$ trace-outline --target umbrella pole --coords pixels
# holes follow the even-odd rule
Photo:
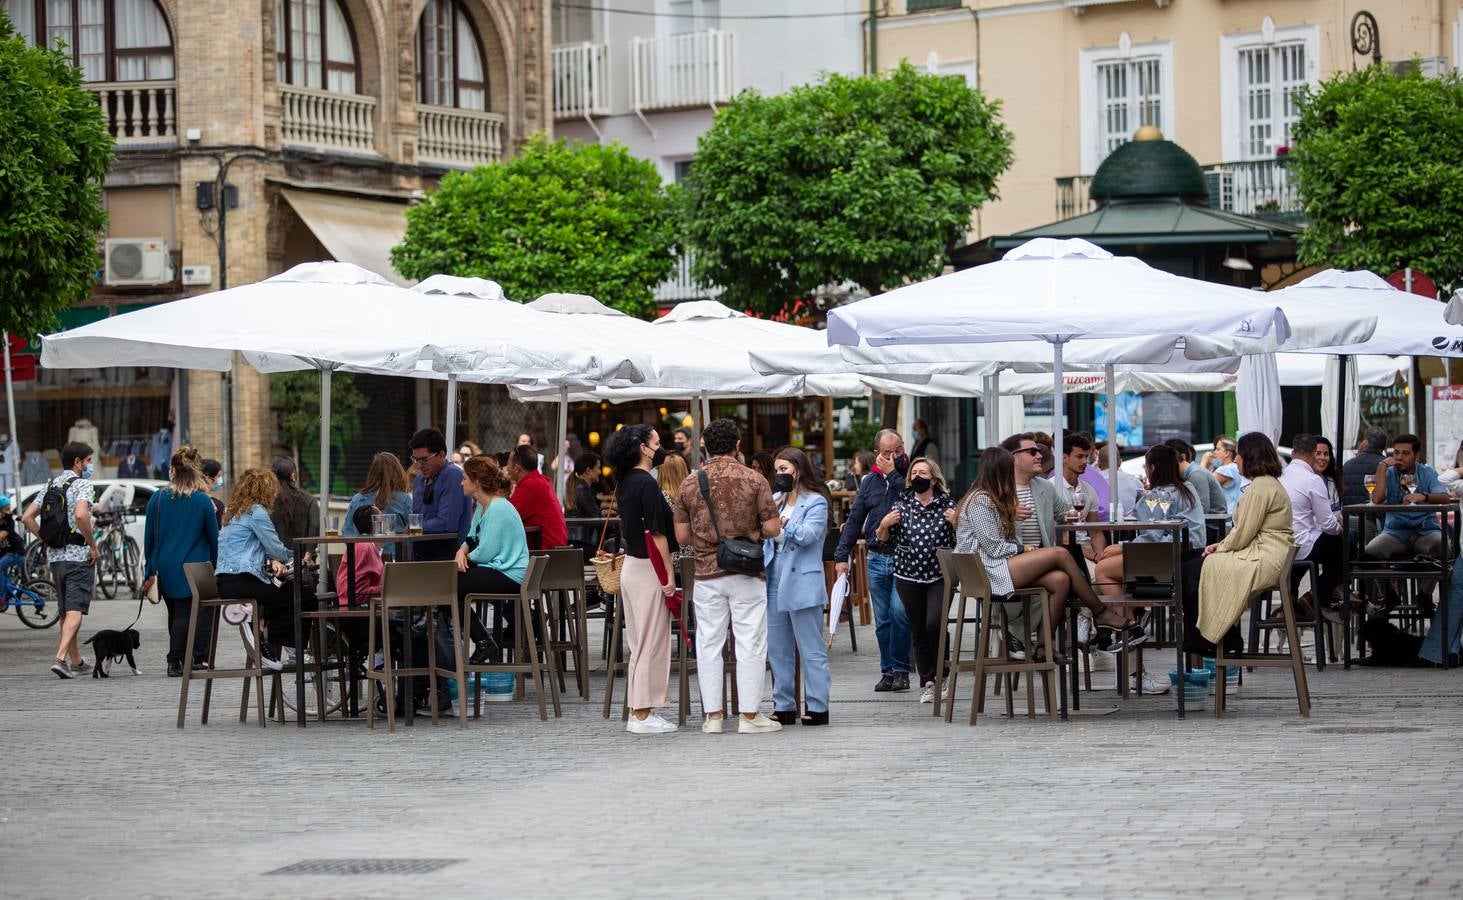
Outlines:
[[[698,469],[702,462],[700,452],[701,434],[704,423],[704,410],[701,395],[696,395],[692,402],[692,420],[691,453],[692,469]]]
[[[1333,455],[1339,461],[1348,448],[1345,438],[1346,433],[1347,379],[1348,355],[1338,355],[1337,413],[1336,420],[1336,433],[1333,438],[1334,442]]]
[[[456,412],[458,392],[458,376],[453,373],[448,375],[445,423],[444,434],[448,457],[457,449],[456,432]]]
[[[1054,448],[1053,477],[1065,491],[1066,485],[1062,469],[1063,454],[1064,406],[1063,353],[1064,340],[1053,340],[1053,416],[1052,420]]]
[[[328,365],[321,368],[321,389],[320,406],[321,420],[320,443],[320,511],[319,534],[323,535],[327,532],[328,516],[330,465],[329,451],[331,414],[331,390],[332,370]]]
[[[984,388],[984,400],[986,423],[986,446],[997,446],[1001,440],[999,417],[1000,394],[999,389],[999,373],[986,376]]]
[[[9,439],[19,451],[20,447],[16,426],[16,418],[13,384],[13,373],[8,330],[2,332],[4,345],[4,370],[6,382],[6,400],[9,426]],[[18,492],[14,503],[19,504],[20,471],[19,452],[10,454],[11,470],[10,474],[12,481],[10,487]]]
[[[557,434],[559,447],[558,457],[559,461],[555,475],[557,495],[561,503],[565,500],[569,461],[567,457],[567,421],[568,387],[563,385],[560,389],[557,420],[558,428]]]
[[[1118,454],[1116,405],[1115,368],[1114,364],[1107,364],[1104,368],[1107,417],[1109,492],[1109,522],[1119,522],[1118,504],[1118,473],[1119,469]]]

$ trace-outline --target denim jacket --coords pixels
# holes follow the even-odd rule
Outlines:
[[[218,533],[218,560],[215,570],[216,574],[248,574],[267,582],[265,564],[268,559],[287,562],[291,559],[291,553],[280,540],[267,511],[262,505],[256,504],[224,526]]]

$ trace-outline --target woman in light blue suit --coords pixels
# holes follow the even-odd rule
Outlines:
[[[829,501],[826,487],[820,482],[803,450],[788,447],[778,452],[774,461],[773,491],[780,510],[783,531],[778,537],[764,542],[768,601],[768,657],[773,673],[774,717],[785,726],[799,721],[796,701],[795,653],[800,657],[805,686],[806,715],[800,721],[809,726],[828,724],[830,676],[823,630],[823,610],[828,600],[824,571],[823,550],[829,519]]]

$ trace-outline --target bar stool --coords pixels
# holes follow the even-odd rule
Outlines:
[[[573,657],[576,680],[582,699],[589,697],[586,591],[582,551],[577,548],[564,548],[539,552],[547,561],[540,587],[546,602],[551,603],[547,617],[555,629],[547,641],[549,651],[555,655],[560,693],[568,691],[563,675],[568,656]]]
[[[198,677],[205,681],[201,723],[207,725],[213,679],[243,679],[243,689],[239,717],[240,723],[247,720],[251,678],[257,682],[256,698],[257,718],[260,727],[265,727],[264,684],[265,671],[259,652],[252,653],[252,663],[240,669],[219,670],[216,665],[216,655],[222,607],[234,604],[247,605],[251,611],[250,618],[254,645],[257,649],[262,641],[259,603],[252,599],[221,598],[218,593],[213,564],[206,562],[184,563],[184,573],[192,595],[186,648],[193,648],[195,639],[199,609],[214,608],[207,659],[208,669],[194,671],[191,665],[184,665],[183,670],[176,728],[182,729],[185,725],[190,681]]]
[[[542,581],[549,563],[546,555],[531,555],[518,593],[470,593],[464,598],[472,616],[477,603],[512,602],[514,611],[514,645],[512,662],[473,664],[469,663],[460,668],[467,673],[508,673],[533,677],[537,703],[541,721],[548,721],[545,699],[546,688],[551,698],[555,717],[562,715],[555,655],[551,648],[552,635],[542,592]],[[458,656],[461,661],[468,655],[469,637],[467,629],[454,630],[458,637]],[[474,719],[481,716],[481,691],[474,691]],[[517,677],[516,694],[521,700],[525,695],[525,678]],[[465,694],[460,694],[459,714],[465,718]]]
[[[459,685],[465,684],[462,653],[458,651],[454,670],[437,667],[435,608],[449,607],[452,630],[460,634],[457,598],[457,570],[455,561],[428,561],[424,562],[394,562],[385,564],[381,596],[371,599],[368,623],[367,678],[367,727],[374,728],[377,683],[385,691],[388,732],[394,731],[397,679],[416,676],[456,678]],[[428,659],[426,667],[396,668],[392,657],[390,613],[394,610],[404,611],[403,640],[412,640],[411,609],[427,606],[427,647]],[[430,692],[431,721],[434,726],[439,722],[438,692],[434,683]],[[378,626],[380,630],[383,659],[382,671],[377,672],[370,666],[376,654]],[[466,718],[459,709],[459,728],[466,729]],[[406,702],[413,703],[415,698],[408,697]]]
[[[1277,586],[1263,590],[1279,590],[1281,602],[1281,613],[1286,629],[1288,652],[1275,654],[1250,652],[1235,656],[1226,656],[1223,639],[1217,644],[1215,661],[1216,671],[1215,711],[1217,719],[1223,717],[1226,704],[1226,670],[1230,667],[1256,667],[1289,668],[1292,672],[1300,714],[1304,718],[1310,717],[1310,702],[1303,658],[1301,654],[1289,573],[1297,550],[1293,546],[1281,570],[1282,575]]]
[[[1286,628],[1283,617],[1273,604],[1273,595],[1266,591],[1255,596],[1251,602],[1248,645],[1251,652],[1261,651],[1269,653],[1271,632]],[[1316,667],[1318,671],[1324,671],[1328,654],[1330,662],[1337,662],[1336,645],[1332,623],[1323,618],[1325,608],[1321,598],[1314,600],[1313,618],[1297,622],[1297,628],[1312,628],[1315,640]],[[1291,569],[1301,569],[1309,575],[1313,586],[1317,584],[1318,566],[1313,560],[1297,560]]]

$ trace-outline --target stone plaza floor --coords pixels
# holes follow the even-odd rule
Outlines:
[[[461,897],[1079,897],[1350,898],[1463,896],[1462,672],[1311,668],[1314,715],[1299,719],[1287,673],[1253,672],[1222,722],[1208,708],[1179,721],[1171,695],[1121,701],[1109,690],[1083,696],[1086,709],[1121,708],[1062,722],[988,716],[967,727],[969,693],[962,689],[954,726],[937,720],[911,694],[875,694],[878,660],[872,628],[860,628],[858,655],[841,632],[833,650],[832,726],[755,736],[701,734],[697,721],[671,737],[634,737],[600,715],[604,666],[597,658],[589,702],[571,691],[562,719],[541,723],[527,703],[491,704],[480,721],[371,732],[358,723],[260,727],[237,723],[238,682],[219,682],[211,725],[198,725],[199,685],[185,731],[174,728],[179,681],[164,677],[165,611],[149,605],[143,612],[140,678],[118,666],[109,680],[59,680],[47,671],[57,632],[25,629],[13,614],[0,615],[0,738],[7,776],[0,798],[0,897],[114,898]],[[295,863],[340,860],[453,860],[432,872],[412,874],[268,874]],[[96,602],[81,634],[128,624],[137,606],[126,599]],[[1172,663],[1166,651],[1148,662],[1162,675]],[[221,645],[237,654],[237,637],[225,629]],[[1111,671],[1094,673],[1095,684],[1113,684]]]

